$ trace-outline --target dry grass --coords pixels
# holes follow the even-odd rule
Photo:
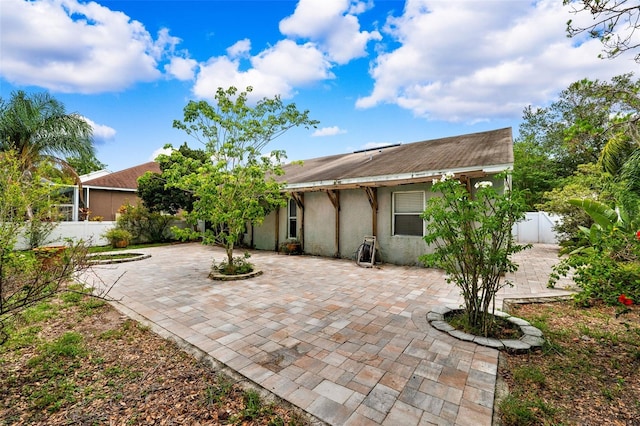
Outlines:
[[[616,318],[616,308],[602,305],[585,308],[578,307],[571,302],[520,305],[511,314],[528,320],[544,332],[547,342],[541,351],[523,355],[505,355],[507,365],[499,371],[509,387],[510,396],[499,405],[501,419],[505,425],[640,425],[640,307],[634,306],[626,313]]]
[[[11,340],[0,348],[0,417],[3,425],[60,425],[64,424],[103,425],[159,425],[178,424],[201,425],[228,424],[259,425],[307,425],[306,417],[283,402],[277,403],[266,402],[258,393],[245,387],[181,351],[177,345],[156,335],[144,327],[122,316],[108,304],[80,294],[66,293],[60,298],[28,310],[13,327]]]

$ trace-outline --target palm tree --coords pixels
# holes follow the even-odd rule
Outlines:
[[[75,113],[67,114],[63,104],[45,92],[28,95],[23,91],[12,92],[11,98],[7,101],[0,98],[0,152],[15,151],[24,175],[28,176],[42,164],[48,162],[59,168],[73,177],[79,188],[80,202],[84,205],[82,186],[79,176],[74,169],[63,157],[95,158],[95,151],[92,140],[93,128],[81,115]],[[32,217],[32,211],[28,216]]]
[[[70,156],[82,157],[87,156],[93,156],[95,152],[92,140],[92,127],[83,117],[75,113],[67,114],[64,105],[45,92],[28,95],[23,91],[15,91],[7,103],[0,98],[0,152],[12,150],[16,152],[24,172],[28,172],[44,161],[49,161],[68,171],[77,178],[77,174],[73,169],[63,158]]]

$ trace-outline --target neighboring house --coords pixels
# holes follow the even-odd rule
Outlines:
[[[155,162],[150,162],[119,171],[105,174],[101,172],[95,172],[99,175],[83,182],[84,199],[85,205],[90,210],[90,218],[100,216],[106,221],[112,221],[116,220],[116,214],[119,208],[124,204],[128,204],[136,205],[140,200],[137,196],[137,179],[148,171],[157,173],[161,173],[159,164]]]
[[[417,264],[419,256],[427,252],[428,248],[422,238],[425,231],[424,221],[420,217],[428,199],[436,194],[431,192],[432,181],[446,173],[452,173],[472,191],[474,183],[481,180],[492,180],[497,187],[505,184],[495,176],[513,167],[513,141],[511,128],[496,130],[406,144],[402,144],[307,160],[302,165],[290,164],[285,166],[286,191],[291,195],[288,205],[269,214],[262,225],[249,229],[244,241],[258,249],[277,250],[280,244],[290,239],[299,240],[306,254],[352,258],[366,236],[376,236],[380,259],[384,262],[399,264]]]

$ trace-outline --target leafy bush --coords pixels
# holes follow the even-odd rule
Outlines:
[[[442,196],[430,198],[422,217],[427,222],[425,242],[434,248],[433,253],[422,256],[421,260],[429,267],[437,267],[446,271],[448,282],[453,282],[461,289],[468,324],[481,332],[484,336],[488,336],[494,327],[494,315],[490,310],[497,291],[510,283],[501,281],[502,274],[517,270],[517,265],[510,260],[511,255],[523,250],[529,246],[516,244],[512,234],[512,228],[515,223],[523,219],[526,208],[519,191],[506,191],[502,194],[494,189],[491,182],[479,182],[475,185],[476,189],[475,194],[470,194],[462,183],[453,179],[453,175],[445,175],[438,181],[434,181],[433,190],[441,192]]]
[[[4,343],[8,336],[5,328],[14,316],[40,301],[44,300],[61,291],[72,276],[86,267],[86,245],[81,242],[75,243],[69,242],[67,248],[63,250],[17,251],[15,249],[20,231],[24,229],[26,219],[30,217],[36,222],[40,223],[52,209],[50,202],[55,196],[52,186],[40,178],[39,169],[33,169],[28,177],[22,170],[16,153],[12,151],[0,152],[0,346]]]
[[[554,267],[554,272],[550,278],[549,285],[553,287],[561,275],[565,276],[573,270],[573,281],[583,290],[574,297],[579,303],[588,304],[596,300],[601,300],[609,304],[616,304],[622,293],[634,301],[640,300],[640,244],[637,220],[629,216],[623,208],[612,209],[601,203],[589,200],[570,200],[571,204],[584,210],[595,222],[590,228],[580,227],[582,245],[572,251]]]
[[[610,206],[616,205],[616,194],[620,194],[623,188],[622,183],[617,183],[611,175],[602,171],[601,167],[595,164],[584,164],[579,166],[577,171],[571,176],[565,178],[561,185],[544,194],[544,202],[536,206],[539,210],[557,214],[562,218],[554,228],[560,243],[563,247],[574,248],[579,246],[583,243],[581,240],[583,236],[580,230],[580,226],[589,227],[594,223],[591,218],[581,207],[570,204],[568,200],[577,198],[586,199],[591,199]]]
[[[110,243],[114,248],[119,246],[121,243],[124,248],[129,244],[133,237],[131,233],[127,230],[119,227],[115,227],[110,229],[103,234],[104,237],[108,239]]]
[[[136,206],[129,204],[125,204],[118,209],[119,215],[117,222],[117,227],[129,231],[132,236],[132,242],[136,243],[145,242],[163,242],[169,240],[169,226],[176,217],[156,212],[152,212],[144,206],[140,204]]]
[[[249,273],[254,270],[254,266],[247,260],[250,258],[250,254],[246,251],[243,256],[238,256],[234,257],[232,263],[225,261],[218,263],[217,264],[215,260],[213,261],[212,270],[221,274],[226,275],[237,275]]]

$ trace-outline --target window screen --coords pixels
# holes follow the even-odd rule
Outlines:
[[[420,216],[424,210],[425,206],[424,201],[424,192],[420,191],[414,192],[397,192],[393,194],[393,235],[423,236],[424,225],[423,220]]]

